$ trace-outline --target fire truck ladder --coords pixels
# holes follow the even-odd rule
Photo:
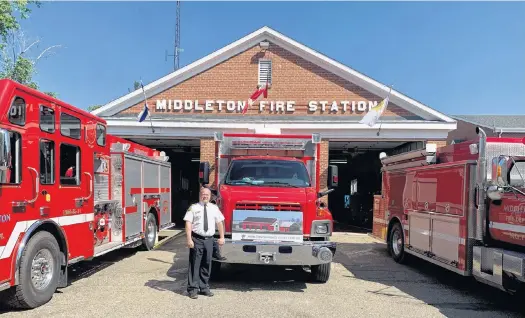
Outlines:
[[[437,145],[435,144],[427,144],[425,148],[391,156],[382,155],[381,161],[383,166],[381,171],[391,171],[409,168],[425,166],[435,164],[437,159],[436,155]]]

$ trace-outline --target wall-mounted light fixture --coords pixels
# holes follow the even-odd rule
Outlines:
[[[262,51],[266,51],[269,47],[270,43],[267,41],[262,41],[259,43],[259,47],[260,47]]]

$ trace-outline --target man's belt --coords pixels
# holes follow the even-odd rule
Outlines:
[[[192,236],[196,237],[197,238],[205,240],[208,239],[212,238],[214,236],[203,236],[198,234],[194,232],[192,232]]]

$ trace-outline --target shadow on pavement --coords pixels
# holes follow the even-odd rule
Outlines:
[[[296,269],[262,266],[244,266],[236,264],[223,264],[219,273],[213,272],[210,281],[210,286],[212,290],[229,290],[243,292],[248,292],[256,290],[282,290],[302,293],[307,288],[306,283],[310,274],[301,268]],[[173,260],[173,264],[170,268],[167,273],[171,280],[150,280],[145,285],[153,289],[161,291],[170,291],[183,296],[187,296],[186,290],[187,282],[189,252],[186,246],[184,237],[179,237],[157,249],[176,253]],[[166,263],[165,261],[149,258],[150,261]]]
[[[494,311],[517,315],[525,312],[524,301],[517,296],[511,295],[492,287],[479,283],[472,277],[465,277],[457,274],[413,256],[407,255],[405,264],[397,264],[388,254],[386,245],[378,243],[338,243],[338,250],[333,261],[342,265],[349,271],[349,275],[344,275],[350,282],[354,280],[362,280],[386,285],[367,292],[386,297],[415,298],[437,309],[447,317],[465,317],[465,311],[478,312]]]
[[[62,293],[62,290],[67,288],[79,280],[87,278],[95,274],[100,271],[136,254],[138,250],[134,249],[123,248],[123,249],[116,250],[88,261],[82,261],[73,265],[68,268],[68,286],[57,290],[55,294]],[[1,299],[5,291],[0,292],[0,315],[9,312],[23,312],[28,310],[13,309],[3,303]]]

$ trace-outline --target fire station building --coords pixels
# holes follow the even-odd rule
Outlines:
[[[358,122],[368,110],[379,103],[388,95],[389,87],[370,78],[268,27],[264,27],[190,64],[145,86],[145,92],[151,117],[141,123],[136,118],[143,109],[144,95],[141,88],[113,101],[92,112],[108,121],[108,133],[116,135],[166,152],[172,163],[173,218],[179,225],[187,205],[198,200],[198,161],[205,160],[214,163],[214,132],[282,134],[304,134],[319,133],[322,139],[320,159],[322,185],[326,183],[328,164],[339,164],[339,187],[327,197],[327,201],[336,221],[371,228],[373,196],[381,191],[379,152],[393,154],[423,147],[426,142],[445,144],[449,133],[457,128],[455,120],[393,89],[388,106],[379,123],[372,128]],[[268,97],[257,101],[242,115],[242,110],[252,93],[269,82]]]

